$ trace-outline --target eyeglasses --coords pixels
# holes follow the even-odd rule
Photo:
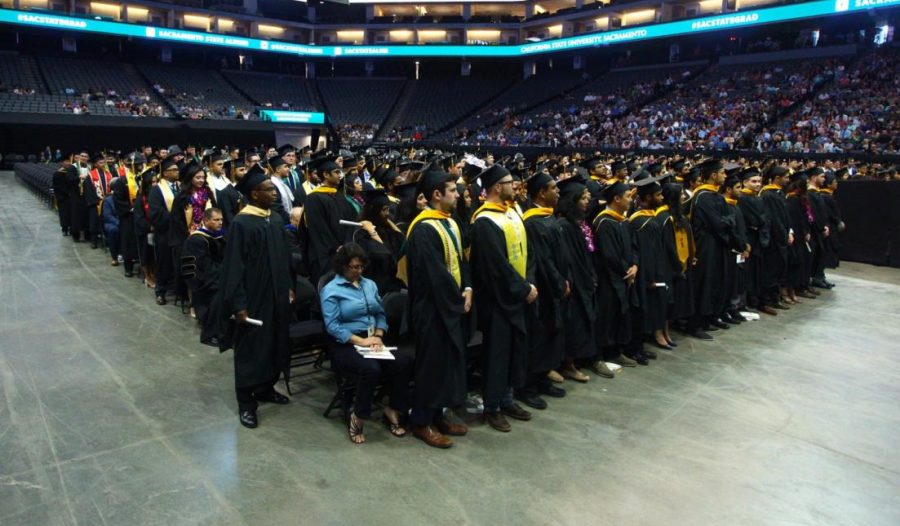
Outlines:
[[[348,265],[348,269],[350,270],[357,271],[363,271],[366,267],[367,266],[363,264],[359,264],[357,265]]]
[[[502,181],[495,184],[501,185],[512,184],[515,182],[512,179],[507,181]]]

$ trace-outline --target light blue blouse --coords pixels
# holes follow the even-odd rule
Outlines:
[[[327,332],[338,341],[342,343],[347,343],[353,334],[366,333],[369,327],[380,329],[386,332],[388,328],[384,309],[375,282],[364,277],[360,279],[358,289],[342,276],[338,275],[321,290],[321,303],[323,318]]]

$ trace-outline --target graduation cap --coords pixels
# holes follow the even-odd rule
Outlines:
[[[309,163],[310,165],[310,169],[316,170],[318,172],[329,172],[335,170],[339,170],[342,168],[335,162],[335,158],[326,155],[313,160]]]
[[[129,163],[134,164],[145,164],[147,161],[143,154],[139,152],[133,152],[128,155],[126,159]]]
[[[482,172],[479,177],[483,189],[487,190],[498,183],[502,179],[508,175],[511,175],[507,169],[497,163]]]
[[[836,178],[842,178],[850,173],[848,168],[841,168],[834,172],[833,175]],[[826,183],[830,185],[830,182],[826,175]]]
[[[260,184],[269,179],[269,177],[263,168],[259,164],[255,164],[235,185],[236,189],[249,199],[251,191],[254,189]]]
[[[684,169],[687,164],[687,161],[683,159],[675,161],[671,165],[672,169],[678,172],[679,172],[683,169]]]
[[[415,199],[418,194],[417,189],[417,182],[410,182],[395,186],[395,191],[400,199]]]
[[[601,192],[604,199],[607,203],[613,203],[614,198],[625,193],[630,189],[630,185],[618,181],[605,187]]]
[[[808,177],[812,178],[817,176],[822,175],[826,172],[825,171],[822,167],[816,166],[806,171]]]
[[[101,161],[106,161],[107,156],[103,153],[98,153],[91,157],[91,161],[95,163]]]
[[[295,147],[289,144],[285,144],[277,148],[278,157],[282,157],[290,153],[296,153]]]
[[[179,177],[180,182],[189,182],[195,175],[203,170],[203,166],[194,160],[189,161],[191,162],[185,164],[180,170]]]
[[[792,172],[789,176],[789,181],[792,183],[800,182],[808,180],[809,176],[807,171],[802,170],[800,171]]]
[[[740,181],[742,182],[753,177],[760,175],[760,170],[756,167],[750,167],[740,172],[739,177]]]
[[[711,159],[702,163],[699,167],[700,172],[704,177],[723,169],[724,167],[723,163],[719,160],[715,159]]]
[[[220,153],[216,152],[212,152],[204,156],[203,160],[206,164],[210,165],[217,162],[224,161],[226,158],[226,156]]]
[[[270,168],[274,171],[275,170],[279,167],[288,163],[282,159],[284,158],[279,157],[275,157],[268,160],[268,164]]]
[[[167,153],[169,156],[176,155],[183,155],[183,152],[181,148],[177,145],[172,145],[167,148]]]
[[[657,191],[661,191],[662,188],[658,181],[664,178],[666,176],[653,176],[649,171],[641,170],[634,175],[633,179],[633,183],[638,189],[638,196],[643,197],[656,193]]]
[[[416,188],[418,193],[424,194],[429,198],[435,190],[441,190],[447,182],[453,182],[453,177],[449,174],[441,170],[435,169],[424,172],[417,183]]]
[[[394,182],[400,176],[397,172],[389,167],[390,166],[385,165],[374,172],[373,177],[378,184],[386,188],[390,184]]]
[[[549,174],[542,172],[538,172],[528,179],[527,178],[526,184],[528,195],[533,198],[554,179]]]
[[[764,175],[767,180],[773,179],[777,177],[782,177],[786,175],[790,175],[791,171],[790,169],[784,166],[778,165],[773,165]]]
[[[592,171],[604,163],[602,161],[599,157],[592,157],[582,162],[582,166],[588,171]]]
[[[740,173],[739,171],[732,172],[734,173],[727,174],[723,184],[723,188],[729,188],[733,187],[741,182]]]
[[[560,190],[560,196],[562,197],[572,195],[576,195],[581,196],[584,192],[586,188],[586,180],[580,175],[575,175],[575,176],[559,181],[557,185]]]
[[[370,189],[364,191],[363,195],[366,205],[374,207],[380,207],[389,206],[391,203],[384,189]]]
[[[614,161],[611,166],[611,170],[614,175],[621,171],[626,170],[627,170],[627,167],[625,162],[621,161]]]

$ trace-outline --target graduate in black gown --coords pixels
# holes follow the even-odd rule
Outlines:
[[[826,280],[824,271],[833,251],[831,237],[833,233],[829,220],[830,211],[821,192],[826,180],[826,172],[820,167],[816,167],[808,171],[809,179],[808,194],[810,203],[815,215],[815,226],[812,240],[814,240],[811,277],[811,286],[822,289],[832,289],[834,284]]]
[[[670,324],[674,322],[684,324],[693,314],[693,304],[692,275],[696,262],[696,251],[690,222],[684,215],[682,206],[683,186],[669,183],[662,186],[663,205],[656,210],[655,221],[659,224],[661,236],[665,250],[664,267],[668,273],[666,278],[668,298],[668,320]],[[670,346],[674,343],[667,324],[665,335]]]
[[[426,172],[418,183],[420,193],[429,197],[428,205],[411,224],[405,250],[411,318],[416,344],[415,381],[411,418],[414,435],[433,447],[445,448],[453,445],[449,436],[461,436],[467,433],[466,426],[452,422],[444,416],[442,409],[457,407],[466,400],[466,345],[468,337],[463,318],[471,311],[473,297],[468,265],[464,260],[460,229],[450,216],[458,198],[457,186],[452,177],[440,170]]]
[[[73,157],[73,163],[69,166],[66,179],[70,201],[69,208],[71,213],[70,230],[71,237],[74,242],[80,242],[83,235],[86,242],[89,238],[88,225],[88,207],[85,202],[83,194],[84,190],[83,182],[88,176],[89,169],[88,165],[89,153],[83,150]]]
[[[749,256],[744,264],[746,285],[747,304],[760,312],[775,316],[778,312],[766,304],[765,297],[764,278],[766,263],[765,255],[771,242],[771,227],[768,210],[758,194],[762,186],[762,180],[759,168],[751,167],[741,172],[740,177],[742,186],[738,200],[738,205],[742,213],[746,227],[747,239],[750,246]]]
[[[159,181],[150,191],[148,199],[148,208],[150,223],[152,227],[154,254],[157,267],[155,292],[157,305],[166,305],[166,293],[173,288],[175,276],[174,257],[169,240],[171,232],[171,219],[174,201],[179,190],[178,185],[179,168],[174,159],[168,158],[161,164],[161,176]]]
[[[236,190],[234,185],[242,179],[247,170],[243,161],[239,160],[227,161],[224,166],[226,175],[232,183],[215,192],[217,208],[219,208],[223,215],[223,223],[226,231],[235,217],[246,203],[244,197]]]
[[[512,429],[505,416],[521,420],[531,420],[531,414],[513,401],[513,390],[524,385],[527,362],[528,347],[527,306],[537,300],[538,292],[533,283],[533,265],[528,264],[527,236],[521,218],[505,204],[513,199],[513,177],[505,168],[495,163],[478,177],[486,193],[486,201],[473,215],[471,230],[471,264],[479,324],[483,334],[484,420],[497,431],[507,432]]]
[[[552,385],[547,375],[550,371],[559,367],[563,359],[565,340],[564,334],[565,306],[564,302],[570,292],[566,255],[563,248],[562,230],[553,213],[559,197],[559,191],[554,180],[548,174],[538,173],[526,181],[529,197],[534,206],[526,211],[523,219],[527,235],[529,252],[535,263],[535,284],[538,290],[540,300],[529,306],[527,313],[530,332],[527,376],[523,387],[516,390],[515,397],[532,408],[545,409],[548,403],[539,396],[543,394],[556,397],[564,397],[565,391]]]
[[[694,314],[687,328],[689,334],[703,340],[712,339],[705,331],[713,329],[726,329],[731,327],[717,318],[723,310],[730,294],[725,289],[725,259],[728,255],[729,234],[734,224],[733,219],[728,216],[725,209],[727,205],[724,198],[719,192],[720,185],[724,182],[725,175],[723,163],[717,160],[709,160],[700,165],[700,179],[702,183],[694,189],[691,199],[686,204],[687,214],[691,221],[693,234],[696,244],[698,262],[693,282],[695,305]]]
[[[783,188],[787,185],[790,171],[787,167],[773,165],[763,173],[764,185],[759,194],[770,219],[771,240],[768,249],[763,252],[765,267],[762,283],[766,303],[775,309],[784,310],[789,308],[788,302],[794,302],[795,298],[791,298],[788,289],[787,275],[795,242],[795,235],[792,229]]]
[[[805,171],[799,171],[791,174],[787,189],[786,204],[791,227],[796,237],[796,241],[792,246],[792,257],[788,269],[788,285],[793,299],[797,296],[809,299],[815,299],[816,295],[809,290],[813,259],[813,238],[816,222],[815,213],[810,202],[808,192],[808,178]]]
[[[315,170],[323,182],[305,197],[303,216],[300,227],[300,236],[304,245],[304,259],[310,274],[311,281],[315,286],[321,277],[330,270],[333,256],[338,247],[348,240],[353,232],[340,225],[342,205],[337,200],[345,200],[345,195],[337,191],[343,176],[342,168],[329,158],[316,160]]]
[[[223,222],[221,211],[216,208],[209,208],[204,211],[203,225],[192,233],[185,242],[182,252],[181,270],[191,293],[191,304],[195,311],[202,328],[200,341],[215,346],[219,345],[215,330],[216,324],[209,320],[210,305],[218,289],[225,246],[225,239],[222,232]]]
[[[632,191],[628,184],[617,181],[604,188],[603,195],[607,207],[594,219],[592,226],[595,250],[593,260],[597,281],[597,311],[595,337],[600,359],[627,367],[635,367],[638,363],[637,359],[646,364],[646,358],[625,356],[631,350],[632,326],[632,309],[638,306],[638,298],[634,284],[638,271],[638,247],[631,228],[625,216],[632,203]]]
[[[114,176],[106,164],[106,155],[101,153],[94,156],[92,160],[93,164],[86,177],[81,181],[81,193],[87,213],[87,232],[91,242],[91,249],[98,248],[102,240],[101,204],[105,198],[111,191],[110,185]]]
[[[751,248],[747,239],[746,224],[741,210],[738,205],[738,198],[741,186],[739,174],[742,170],[738,168],[728,174],[720,190],[726,202],[725,210],[732,224],[729,234],[728,252],[725,259],[725,282],[726,302],[719,316],[721,320],[734,325],[747,321],[739,312],[743,302],[743,296],[746,290],[745,279],[745,260],[750,256]]]
[[[839,236],[845,227],[834,193],[838,186],[840,178],[847,172],[846,167],[833,173],[826,174],[824,184],[820,191],[820,196],[826,211],[826,223],[828,224],[830,231],[828,251],[825,252],[824,263],[825,268],[837,268],[839,264],[839,255],[841,246]]]
[[[293,300],[288,251],[284,240],[283,225],[279,216],[271,213],[271,208],[277,198],[276,188],[263,169],[256,164],[238,184],[237,188],[246,198],[248,203],[235,218],[228,232],[220,282],[220,304],[214,312],[219,316],[220,326],[227,326],[226,336],[220,337],[220,349],[234,348],[235,386],[241,424],[252,429],[258,426],[257,410],[258,402],[288,403],[288,398],[275,391],[274,386],[278,378],[289,366],[289,342],[290,304]],[[261,327],[248,323],[248,319],[261,320]],[[233,315],[233,323],[228,322]]]
[[[389,293],[398,292],[405,287],[403,282],[397,277],[398,263],[406,236],[389,217],[390,202],[383,188],[365,191],[365,204],[359,220],[363,226],[353,233],[353,241],[363,247],[370,261],[362,274],[375,282],[382,297]]]
[[[578,367],[587,367],[601,377],[612,378],[614,374],[598,356],[595,328],[597,313],[597,300],[596,296],[597,278],[592,258],[595,251],[593,232],[586,220],[593,203],[603,197],[592,195],[585,179],[579,174],[559,182],[560,196],[555,212],[558,223],[562,231],[562,245],[565,256],[566,268],[565,277],[569,284],[570,292],[564,302],[565,357],[560,373],[563,377],[581,382],[586,382],[590,378],[580,371]]]
[[[638,202],[640,209],[631,214],[629,221],[638,245],[639,257],[639,269],[635,282],[640,307],[637,311],[640,321],[633,337],[642,341],[648,337],[656,346],[665,350],[673,349],[666,337],[666,330],[669,283],[666,279],[670,276],[666,268],[666,254],[660,226],[655,220],[656,211],[662,204],[662,187],[650,173],[643,171],[636,174],[633,179],[637,188]],[[650,358],[654,357],[653,351],[643,351]]]
[[[134,273],[134,262],[138,260],[138,246],[137,233],[134,222],[134,208],[139,188],[139,183],[133,170],[137,170],[137,174],[142,172],[145,160],[142,153],[134,152],[127,157],[131,169],[126,171],[124,176],[120,176],[113,180],[111,187],[119,222],[121,252],[124,260],[124,272],[126,277],[132,277]]]
[[[58,168],[54,173],[52,177],[52,187],[54,199],[58,214],[61,231],[63,236],[69,236],[72,217],[71,211],[70,194],[69,186],[67,180],[69,170],[72,164],[71,158],[62,158]]]

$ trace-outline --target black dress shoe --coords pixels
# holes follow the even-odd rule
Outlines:
[[[720,320],[728,324],[734,325],[738,325],[742,322],[736,318],[730,313],[727,312],[721,315]]]
[[[91,244],[91,249],[97,249],[98,247],[98,245],[96,241],[92,241]]]
[[[528,406],[535,409],[542,410],[546,409],[547,405],[546,401],[541,398],[537,393],[531,392],[518,392],[516,395],[516,399]]]
[[[265,394],[255,396],[256,400],[262,402],[268,402],[273,403],[279,405],[285,405],[289,404],[290,400],[289,398],[279,393],[273,389],[269,392]]]
[[[526,421],[531,420],[532,414],[522,408],[516,403],[513,403],[507,406],[501,407],[501,413],[512,418],[519,420]]]
[[[258,422],[257,415],[255,410],[247,410],[245,411],[241,411],[239,416],[240,422],[243,426],[248,428],[253,429],[258,427]]]
[[[655,339],[651,341],[652,345],[653,345],[660,349],[665,350],[673,350],[673,346],[666,344],[661,344],[655,341]]]
[[[726,323],[718,319],[715,319],[710,322],[710,326],[725,330],[730,329],[730,326]]]
[[[125,271],[124,275],[125,275],[126,278],[130,278],[134,276],[134,272],[132,271]]]
[[[644,348],[638,351],[638,352],[643,355],[650,359],[654,360],[658,358],[658,354],[654,351],[652,351]]]
[[[631,357],[630,358],[639,364],[645,366],[649,365],[649,360],[647,356],[642,353],[633,353],[627,356]]]
[[[668,340],[668,345],[673,348],[678,347],[678,343],[673,340]]]
[[[692,337],[704,341],[714,341],[714,338],[706,332],[701,330],[696,330],[687,334]]]
[[[566,392],[563,388],[557,387],[553,385],[547,385],[539,388],[539,392],[544,395],[556,398],[562,398],[566,396]]]

